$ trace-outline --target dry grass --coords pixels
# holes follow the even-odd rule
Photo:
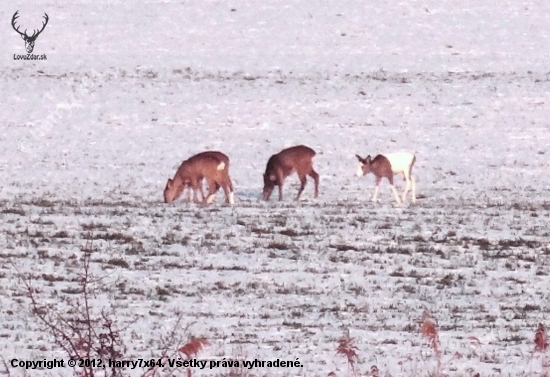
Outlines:
[[[421,330],[420,330],[422,335],[427,338],[436,356],[440,360],[441,358],[441,346],[439,338],[439,334],[437,329],[437,325],[436,321],[427,310],[425,310],[422,317]]]
[[[112,305],[108,308],[92,307],[93,298],[99,290],[105,290],[101,278],[93,275],[90,266],[93,249],[92,241],[89,241],[83,251],[81,259],[81,272],[73,288],[75,297],[62,297],[59,302],[42,303],[39,297],[41,287],[33,284],[32,277],[19,273],[23,286],[22,295],[29,300],[32,313],[45,333],[51,336],[53,342],[71,359],[94,360],[94,363],[73,366],[73,375],[80,377],[127,377],[125,369],[109,365],[109,360],[132,360],[131,356],[127,354],[127,347],[123,340],[123,334],[127,329],[117,317],[116,308]],[[181,328],[181,315],[179,315],[173,328],[167,336],[160,336],[159,347],[157,348],[155,360],[175,359],[179,352],[185,353],[189,358],[195,355],[209,343],[204,339],[195,339],[177,350],[177,345],[182,343]],[[177,366],[171,369],[152,362],[141,372],[140,377],[156,377],[182,375]],[[5,371],[9,376],[10,370],[4,360]],[[186,372],[190,376],[190,369]],[[13,266],[17,271],[17,266]]]
[[[196,356],[201,350],[210,345],[210,344],[207,339],[203,338],[197,338],[192,340],[179,349],[178,351],[185,354],[188,360]]]
[[[427,373],[431,377],[435,377],[444,375],[442,371],[446,365],[455,359],[460,359],[464,356],[456,351],[444,364],[443,361],[443,356],[445,353],[441,346],[437,321],[426,308],[423,313],[421,327],[420,329],[421,335],[428,339],[431,348],[432,348],[434,356],[436,360],[436,369]],[[479,344],[478,338],[470,337],[476,339]]]
[[[550,376],[550,360],[549,360],[546,352],[548,348],[548,340],[547,338],[546,327],[540,322],[536,331],[534,340],[535,346],[533,353],[541,353],[544,355],[541,359],[541,376],[546,377]]]
[[[545,326],[541,323],[539,323],[537,330],[536,330],[534,342],[535,342],[535,351],[545,352],[547,350],[548,346],[548,342],[547,337],[546,330]]]
[[[358,347],[355,346],[355,339],[350,336],[349,329],[347,329],[342,337],[339,339],[336,351],[336,353],[345,357],[347,361],[349,367],[355,377],[357,376],[357,372],[356,367],[358,355],[357,356]]]
[[[183,306],[188,322],[199,320],[210,333],[205,334],[218,348],[220,338],[232,342],[250,345],[263,339],[261,332],[270,330],[274,324],[284,329],[305,334],[317,354],[297,355],[301,357],[324,354],[339,361],[338,375],[385,376],[393,375],[414,376],[475,376],[478,371],[487,376],[490,370],[508,362],[503,355],[509,355],[521,365],[531,354],[525,375],[540,375],[548,345],[546,329],[542,324],[536,333],[539,318],[544,318],[544,305],[508,296],[508,291],[496,290],[497,308],[506,315],[506,322],[495,312],[490,299],[487,305],[475,298],[489,275],[499,287],[502,282],[515,286],[532,284],[529,276],[518,272],[536,270],[538,275],[547,276],[547,249],[530,249],[522,237],[514,245],[497,237],[489,239],[475,233],[442,231],[432,236],[425,235],[423,227],[414,228],[411,234],[386,232],[384,238],[375,244],[360,237],[349,237],[349,232],[334,225],[350,217],[338,207],[327,207],[305,222],[290,217],[285,228],[271,227],[271,220],[258,217],[253,206],[243,208],[245,221],[229,217],[223,218],[201,233],[193,234],[185,230],[212,220],[208,212],[203,212],[204,221],[195,221],[190,212],[174,212],[184,225],[172,228],[159,215],[165,212],[152,207],[142,216],[143,208],[112,218],[110,210],[99,208],[82,216],[57,204],[51,214],[57,225],[52,227],[10,215],[8,219],[18,219],[7,228],[9,240],[6,254],[0,260],[28,258],[39,259],[45,266],[32,273],[39,301],[71,297],[77,300],[82,292],[73,273],[79,271],[80,252],[67,247],[67,238],[76,241],[91,239],[99,246],[91,261],[94,271],[111,274],[113,280],[120,274],[117,282],[101,292],[117,298],[118,318],[134,319],[128,308],[135,303],[147,302],[155,326],[170,315],[163,311],[164,303],[205,294],[218,300],[228,297],[246,307],[254,300],[271,298],[296,300],[301,309],[290,307],[281,314],[275,305],[261,305],[255,323],[246,321],[240,309],[226,315],[244,329],[222,334],[217,323],[211,324],[217,313],[207,310],[196,312]],[[425,298],[440,292],[445,303],[436,302],[419,322],[411,314],[418,301],[403,298]],[[373,218],[372,222],[359,221],[357,226],[369,233],[372,229],[394,229],[394,221]],[[360,339],[368,354],[358,350],[359,343],[347,335],[339,342],[341,321],[357,329],[355,340]],[[58,214],[60,219],[72,215],[83,219],[83,229],[63,228],[64,220],[57,224]],[[133,271],[144,270],[151,279],[147,284],[139,284],[124,271],[131,267]],[[370,288],[375,292],[389,287],[394,294],[381,304],[380,297],[367,302]],[[283,284],[264,281],[264,277],[278,276],[282,272],[286,279],[305,278]],[[273,350],[261,351],[263,358],[285,349],[283,344],[273,340]],[[303,375],[318,375],[318,367],[307,360]],[[340,271],[363,273],[364,283],[341,275]],[[185,339],[169,350],[184,359]],[[234,220],[242,223],[237,237],[228,235]],[[309,324],[310,313],[319,312],[319,324]],[[28,349],[47,349],[49,338]],[[465,360],[450,362],[458,352],[465,354]],[[358,215],[373,215],[368,208],[356,210]],[[138,227],[143,219],[151,219],[151,227]],[[373,334],[378,338],[373,342],[358,332]],[[408,227],[417,226],[414,217],[407,217]],[[321,237],[330,230],[338,235],[329,239]],[[322,288],[315,285],[318,279],[329,279]],[[7,325],[1,335],[8,337],[13,331]],[[139,344],[147,337],[138,331],[136,337]],[[27,244],[32,241],[39,245],[35,253]],[[328,295],[330,300],[324,300],[327,289],[338,293]],[[244,371],[234,370],[229,375],[241,376]],[[0,271],[2,277],[11,278],[9,271]],[[177,280],[181,271],[190,279]],[[165,244],[189,246],[185,248],[171,248]],[[27,299],[13,294],[14,302]],[[249,374],[264,375],[257,370],[251,370]],[[14,343],[20,342],[17,334],[12,336]],[[498,322],[503,326],[495,337]],[[315,221],[319,222],[319,228],[310,225]],[[471,365],[477,370],[466,373]],[[485,330],[495,332],[484,337]],[[254,263],[241,263],[252,258]],[[204,275],[206,280],[194,279]],[[141,233],[129,229],[139,228]]]
[[[125,355],[126,347],[122,341],[121,334],[122,330],[118,325],[111,311],[104,308],[98,311],[90,305],[100,280],[91,274],[90,265],[90,253],[92,249],[91,244],[85,249],[82,261],[82,272],[75,288],[76,298],[63,300],[60,304],[45,304],[39,301],[37,294],[40,288],[34,287],[31,278],[24,275],[22,279],[26,295],[30,300],[32,311],[46,333],[51,335],[55,343],[66,353],[69,358],[76,359],[98,360],[98,364],[91,364],[74,367],[74,373],[82,377],[93,377],[98,374],[97,368],[105,369],[105,376],[112,377],[123,377],[122,369],[112,368],[107,367],[107,360],[117,360]],[[63,311],[63,307],[69,308]]]
[[[441,358],[442,354],[441,351],[441,347],[437,325],[436,319],[432,317],[430,313],[426,309],[423,313],[421,326],[420,331],[423,336],[428,339],[430,346],[432,349],[437,362],[436,370],[430,376],[440,376],[442,367]]]
[[[178,352],[185,354],[188,360],[198,355],[198,353],[206,347],[210,345],[207,339],[203,338],[197,338],[193,339],[183,346],[184,347],[179,348]],[[191,368],[188,368],[186,373],[187,377],[192,377],[192,372]]]

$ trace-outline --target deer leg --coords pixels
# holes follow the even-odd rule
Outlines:
[[[230,192],[234,192],[234,190],[232,182],[229,176],[230,175],[227,175],[226,180],[228,187],[230,191]]]
[[[376,180],[375,185],[375,189],[373,195],[371,199],[372,202],[376,202],[378,193],[379,191],[379,187],[381,180],[382,179],[377,177]]]
[[[195,187],[190,183],[188,183],[184,188],[184,190],[187,190],[186,199],[186,200],[188,203],[193,202],[197,202],[196,198]]]
[[[186,203],[190,203],[192,200],[192,189],[189,185],[185,185],[183,190],[187,192],[184,194],[185,200]]]
[[[182,192],[184,199],[185,202],[188,203],[189,203],[189,192],[185,186],[184,187],[184,188]]]
[[[211,201],[212,201],[216,198],[215,197],[221,186],[220,184],[216,183],[215,184],[214,192],[213,194],[209,194],[209,197],[211,197]]]
[[[199,190],[198,188],[194,188],[193,191],[193,199],[194,203],[200,203],[201,201],[198,194]]]
[[[231,184],[230,180],[226,179],[224,179],[221,186],[224,192],[226,199],[226,203],[229,204],[234,204],[233,192],[232,192],[231,188]]]
[[[401,200],[398,194],[396,189],[395,189],[394,185],[391,185],[391,188],[393,192],[395,199],[398,204],[401,204]]]
[[[194,203],[199,203],[198,194],[200,181],[194,179],[189,182],[189,186],[191,189],[193,193],[193,199]]]
[[[228,174],[223,177],[222,183],[222,187],[224,191],[226,198],[226,203],[230,204],[234,204],[234,198],[233,185],[231,180]]]
[[[220,185],[212,179],[207,179],[209,190],[208,197],[206,198],[204,202],[207,204],[208,204],[212,203],[215,198],[215,195],[218,190],[220,187]]]
[[[227,183],[226,181],[227,188],[229,191],[229,204],[234,204],[234,191],[232,182],[230,178],[228,176],[227,179]]]
[[[189,187],[189,182],[187,181],[183,181],[181,185],[181,189],[176,197],[184,196],[183,197],[185,202],[188,203],[190,202]],[[187,192],[186,194],[186,190],[187,188]]]
[[[204,187],[203,183],[204,179],[201,179],[199,184],[201,197],[201,202],[204,202],[206,197],[204,191]]]
[[[278,185],[279,195],[279,201],[282,201],[283,199],[283,189],[284,177],[281,171],[277,172],[277,180],[276,184]]]
[[[393,181],[393,177],[388,177],[388,180],[390,184],[392,190],[396,201],[397,201],[400,205],[401,201],[397,192],[397,191],[394,186]]]
[[[279,201],[282,201],[283,199],[283,189],[282,185],[280,185],[278,186],[279,196]]]
[[[307,179],[306,175],[299,175],[300,183],[300,187],[297,195],[295,200],[299,200],[299,199],[301,195],[304,190],[307,183]]]
[[[411,188],[411,181],[409,176],[408,175],[404,175],[406,182],[406,187],[404,192],[402,196],[402,202],[404,202],[406,201],[407,193],[408,193],[410,188]]]
[[[309,174],[314,180],[315,186],[314,197],[317,198],[319,193],[319,174],[312,169],[311,168],[311,172]]]
[[[412,202],[415,203],[416,201],[416,190],[414,176],[410,175],[412,190]]]

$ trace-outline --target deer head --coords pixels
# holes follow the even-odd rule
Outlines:
[[[45,12],[45,22],[44,22],[41,30],[33,30],[33,34],[31,36],[27,35],[26,30],[23,33],[19,31],[19,27],[16,27],[15,22],[19,16],[17,10],[12,19],[12,26],[15,31],[20,34],[21,38],[25,41],[25,46],[27,53],[32,53],[34,47],[35,41],[47,25],[49,18]]]
[[[371,158],[369,154],[366,158],[362,158],[361,156],[357,155],[356,156],[359,161],[359,165],[356,172],[356,176],[361,176],[365,175],[369,173],[371,168]]]

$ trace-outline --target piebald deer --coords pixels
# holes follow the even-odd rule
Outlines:
[[[383,178],[387,178],[390,184],[396,201],[400,203],[405,201],[409,190],[412,189],[412,202],[416,202],[416,191],[414,178],[412,174],[412,169],[416,160],[415,154],[408,152],[396,152],[383,155],[379,153],[372,161],[370,155],[364,158],[356,154],[356,156],[360,163],[357,169],[356,175],[360,177],[372,172],[376,178],[376,186],[372,197],[372,201],[376,201],[380,183]],[[393,184],[393,176],[397,174],[403,174],[406,181],[406,187],[401,200]]]

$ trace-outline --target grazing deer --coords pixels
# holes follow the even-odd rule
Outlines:
[[[301,183],[296,199],[298,201],[304,189],[307,181],[307,175],[313,178],[315,183],[315,191],[314,198],[318,197],[319,176],[313,168],[313,159],[316,153],[313,149],[303,145],[286,148],[277,154],[271,156],[267,163],[266,169],[263,177],[264,181],[263,196],[264,200],[269,200],[274,187],[278,185],[279,191],[279,200],[283,200],[283,185],[285,178],[295,172],[297,173]]]
[[[208,151],[197,154],[182,162],[173,179],[168,179],[164,192],[164,199],[166,203],[170,203],[178,198],[186,187],[190,187],[193,192],[193,200],[199,203],[197,192],[201,193],[203,203],[210,204],[214,199],[216,192],[222,187],[226,197],[226,203],[234,204],[234,199],[233,186],[228,172],[229,166],[229,159],[225,154],[215,151]],[[206,179],[209,189],[209,194],[206,198],[202,188],[202,178]]]
[[[27,35],[26,30],[23,33],[19,31],[19,27],[16,27],[15,21],[19,16],[17,10],[13,15],[11,23],[13,28],[21,37],[25,42],[25,47],[28,54],[32,53],[34,48],[35,42],[37,38],[42,32],[45,28],[48,22],[49,18],[47,14],[44,15],[45,21],[42,27],[39,31],[37,30],[33,30],[33,34],[30,36]]]
[[[357,170],[356,175],[360,177],[372,172],[376,178],[376,185],[374,193],[372,197],[372,201],[376,201],[379,189],[380,182],[384,177],[388,179],[396,201],[400,203],[405,201],[408,192],[412,187],[412,202],[414,203],[416,200],[415,182],[412,173],[412,169],[416,159],[415,154],[408,152],[396,152],[388,154],[379,154],[372,161],[370,155],[365,158],[356,155],[360,163]],[[403,174],[406,181],[406,187],[401,201],[393,184],[393,176],[397,174]]]
[[[227,155],[223,154],[222,152],[216,151],[207,151],[205,152],[201,152],[194,156],[194,157],[198,158],[204,156],[210,156],[216,158],[220,161],[224,163],[225,165],[224,169],[229,177],[229,169],[230,161]],[[189,193],[188,202],[192,201],[191,200],[191,195],[196,191],[191,188],[188,181],[184,187],[190,189]],[[201,195],[204,202],[205,197],[203,190],[202,182],[199,186]],[[230,192],[233,193],[233,186],[231,180],[229,179]],[[214,182],[210,182],[209,183],[207,179],[208,186],[215,185],[217,184]],[[209,200],[213,201],[214,197],[215,196],[211,196]],[[219,189],[219,184],[216,189],[216,193]],[[231,198],[233,198],[233,194],[231,194]]]

